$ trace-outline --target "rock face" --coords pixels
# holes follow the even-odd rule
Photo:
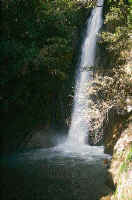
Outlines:
[[[128,111],[121,109],[123,108],[116,107],[114,107],[110,109],[108,115],[107,114],[107,119],[104,120],[103,130],[104,134],[104,138],[105,152],[108,153],[113,154],[114,148],[114,147],[119,139],[123,131],[127,128],[128,124],[128,120],[132,113],[132,112],[126,112]]]
[[[111,174],[112,174],[114,183],[117,185],[115,194],[113,195],[111,199],[114,200],[118,199],[119,200],[131,200],[132,196],[132,122],[132,116],[129,120],[128,128],[124,131],[122,133],[120,138],[117,142],[114,148],[114,152],[110,170]]]
[[[101,198],[100,200],[131,200],[132,198],[132,115],[127,119],[126,123],[126,127],[124,127],[124,130],[120,131],[120,137],[118,134],[116,141],[112,148],[113,148],[113,155],[110,167],[108,171],[109,173],[106,185],[108,185],[113,191],[113,195],[111,192],[110,194],[106,196]],[[111,132],[111,134],[112,136],[109,140],[111,140],[114,135],[115,132]],[[109,141],[107,139],[107,144],[108,142]],[[117,130],[116,129],[117,132],[116,133],[119,131]],[[111,144],[113,142],[112,140]]]

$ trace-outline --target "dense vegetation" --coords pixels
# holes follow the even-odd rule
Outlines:
[[[71,80],[73,80],[74,68],[76,62],[75,57],[81,28],[89,14],[90,9],[94,4],[90,1],[87,3],[71,0],[48,0],[44,1],[38,0],[6,0],[2,2],[2,18],[1,31],[0,52],[1,56],[0,61],[0,79],[1,83],[0,94],[0,108],[2,112],[3,124],[5,127],[8,120],[8,126],[14,123],[14,127],[16,127],[19,121],[19,126],[23,122],[25,127],[29,124],[36,124],[41,121],[45,124],[51,125],[59,122],[62,124],[66,123],[66,119],[70,116],[70,111],[71,97],[68,95],[71,94],[72,88]]]
[[[128,65],[128,61],[130,58],[130,54],[132,43],[130,39],[131,34],[132,20],[132,15],[131,10],[132,12],[131,1],[127,2],[122,0],[118,1],[111,0],[106,2],[107,3],[104,18],[104,25],[100,37],[99,44],[100,50],[99,52],[100,56],[96,65],[95,75],[93,80],[92,89],[90,90],[92,98],[91,101],[93,116],[91,131],[91,137],[95,138],[94,142],[97,143],[101,139],[104,132],[106,132],[105,128],[106,126],[108,130],[107,124],[109,119],[108,116],[111,112],[120,114],[125,116],[126,110],[126,106],[127,98],[132,97],[132,82],[131,65]],[[113,115],[114,118],[118,117]],[[112,118],[109,120],[112,122]],[[88,89],[89,92],[89,86]]]
[[[105,29],[106,30],[102,32],[102,39],[101,43],[105,46],[105,52],[107,56],[105,66],[106,71],[104,73],[104,83],[101,88],[104,92],[103,96],[105,101],[108,102],[109,106],[116,105],[120,106],[124,106],[127,97],[132,95],[132,86],[131,81],[132,75],[131,77],[130,69],[128,71],[128,66],[129,53],[131,50],[131,43],[130,36],[131,38],[132,18],[132,6],[131,1],[127,3],[126,4],[126,1],[119,0],[121,1],[110,1],[109,12],[106,14],[104,22]],[[129,68],[131,68],[131,66],[129,66]]]

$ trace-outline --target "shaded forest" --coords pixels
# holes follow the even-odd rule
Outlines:
[[[1,84],[0,89],[0,107],[2,119],[2,125],[5,131],[18,131],[23,130],[28,127],[32,127],[42,123],[45,126],[51,126],[57,124],[65,125],[70,116],[70,110],[72,102],[72,84],[74,75],[77,51],[80,36],[79,35],[84,23],[90,12],[90,8],[94,5],[90,2],[86,4],[86,3],[80,1],[66,0],[50,0],[45,1],[37,0],[11,0],[13,1],[6,0],[1,2],[2,18],[1,32],[0,51],[1,56],[0,61],[1,68],[0,71],[0,80]],[[6,125],[8,122],[8,128]]]

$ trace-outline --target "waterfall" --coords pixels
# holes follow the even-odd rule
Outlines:
[[[68,142],[72,143],[73,144],[79,144],[77,145],[85,144],[85,141],[88,136],[88,129],[90,122],[90,104],[88,100],[88,94],[86,91],[86,86],[93,78],[93,70],[91,70],[91,68],[95,63],[96,45],[98,34],[103,22],[102,20],[103,0],[98,0],[97,5],[92,11],[90,18],[87,21],[86,31],[82,45],[81,50],[80,60],[76,77],[76,83],[74,99],[74,103],[72,115],[71,124],[69,131]]]

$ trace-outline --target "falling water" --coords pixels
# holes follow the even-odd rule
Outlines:
[[[76,80],[76,84],[74,100],[74,104],[72,116],[71,125],[69,132],[68,142],[78,144],[85,144],[85,141],[88,136],[88,127],[90,123],[90,104],[88,100],[88,95],[86,91],[86,86],[93,78],[93,72],[91,68],[95,63],[96,43],[99,31],[102,25],[102,16],[103,4],[103,0],[98,0],[97,5],[97,7],[93,9],[90,17],[87,22],[86,31],[83,43],[81,49],[80,61],[79,63],[77,75]]]

